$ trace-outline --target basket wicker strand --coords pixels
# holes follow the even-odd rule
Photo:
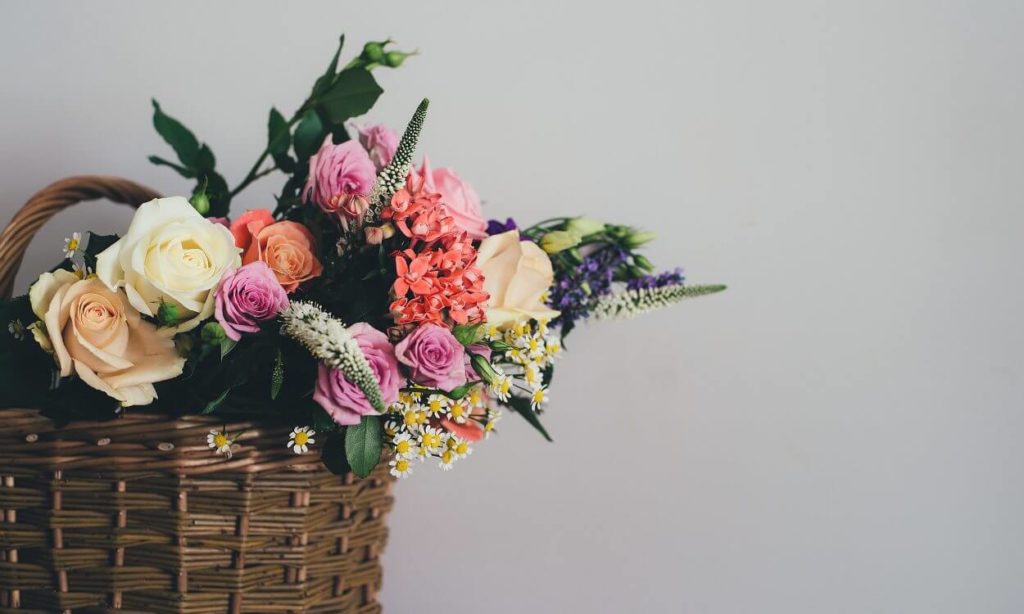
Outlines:
[[[387,538],[386,516],[392,506],[391,479],[383,463],[367,478],[334,475],[324,468],[316,454],[296,455],[284,446],[291,426],[222,420],[205,416],[172,417],[135,410],[107,422],[75,422],[60,429],[33,409],[4,409],[0,431],[0,612],[131,612],[217,614],[225,612],[366,613],[381,611],[376,599],[383,577],[379,557]],[[101,198],[135,206],[157,196],[152,190],[126,180],[108,177],[74,177],[57,182],[34,195],[0,235],[0,296],[9,297],[26,245],[46,220],[73,203]],[[230,458],[214,455],[205,442],[211,428],[238,434]]]

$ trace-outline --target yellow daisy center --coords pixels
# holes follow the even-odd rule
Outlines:
[[[305,432],[297,432],[295,436],[295,444],[299,446],[306,445],[309,439],[309,435]]]
[[[403,440],[396,443],[395,447],[397,454],[406,454],[410,451],[411,445],[409,440]]]
[[[406,472],[409,468],[409,461],[404,459],[396,461],[395,468],[398,472],[402,473]]]
[[[68,251],[75,251],[79,248],[80,241],[74,238],[68,240],[67,247]]]
[[[214,436],[214,445],[219,448],[224,447],[228,445],[229,441],[226,435],[219,433]]]
[[[455,452],[460,455],[463,455],[467,453],[469,448],[468,444],[465,442],[459,442],[455,448]]]

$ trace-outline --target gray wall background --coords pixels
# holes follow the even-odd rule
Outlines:
[[[729,282],[730,291],[636,321],[588,326],[570,339],[546,421],[557,442],[549,446],[512,415],[501,432],[449,475],[427,465],[398,487],[383,599],[389,612],[460,612],[913,613],[1023,611],[1022,397],[1024,186],[1024,81],[1020,77],[1024,4],[1009,1],[687,2],[389,2],[88,2],[0,3],[0,199],[5,219],[38,187],[77,173],[118,173],[172,194],[186,191],[186,183],[145,161],[146,154],[169,154],[150,126],[150,96],[211,144],[227,176],[236,182],[264,145],[267,108],[294,111],[345,31],[354,52],[368,39],[389,36],[423,53],[398,71],[378,73],[386,92],[370,119],[401,125],[424,94],[434,100],[422,143],[434,162],[457,168],[485,198],[489,215],[527,220],[578,212],[654,228],[663,236],[648,254],[662,266],[685,265],[692,282]],[[58,257],[61,239],[73,230],[122,231],[128,212],[105,203],[61,214],[31,247],[19,288]],[[240,199],[235,210],[266,205],[281,179],[265,179]]]

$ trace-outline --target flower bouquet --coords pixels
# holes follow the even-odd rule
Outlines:
[[[117,178],[87,177],[59,181],[35,195],[0,235],[0,296],[7,297],[26,244],[45,219],[72,203],[103,196],[138,207],[121,237],[77,231],[63,242],[63,262],[38,276],[26,295],[0,302],[0,403],[6,409],[0,426],[0,607],[69,612],[91,608],[162,612],[267,611],[322,612],[375,611],[392,478],[409,476],[425,460],[449,470],[496,430],[504,410],[519,415],[544,436],[550,384],[566,336],[583,320],[627,317],[724,288],[686,285],[679,269],[659,274],[639,250],[653,234],[584,217],[560,217],[529,225],[485,219],[474,188],[451,169],[432,166],[426,156],[414,163],[429,102],[421,101],[401,135],[385,125],[359,122],[382,93],[373,71],[401,66],[408,56],[387,41],[367,43],[358,56],[339,68],[340,47],[304,102],[288,117],[271,108],[265,149],[234,188],[218,171],[212,149],[154,102],[153,126],[176,155],[149,159],[196,183],[188,197],[157,198],[149,189]],[[250,210],[228,219],[231,202],[252,183],[276,172],[285,177],[273,207]]]
[[[520,416],[548,438],[541,420],[549,401],[549,385],[566,336],[583,320],[630,316],[724,288],[686,285],[679,269],[659,274],[639,250],[654,234],[585,217],[560,217],[521,227],[514,219],[486,221],[474,188],[452,169],[433,166],[426,156],[414,163],[429,101],[421,101],[401,135],[384,124],[357,123],[382,93],[372,71],[400,66],[410,54],[392,49],[387,41],[366,43],[360,55],[338,70],[340,48],[297,111],[288,118],[275,109],[269,112],[267,144],[247,175],[232,189],[217,170],[213,151],[154,101],[154,127],[176,154],[176,161],[154,156],[150,160],[196,182],[190,197],[159,198],[140,205],[122,237],[77,232],[63,242],[64,261],[2,307],[8,334],[0,349],[3,405],[37,408],[60,424],[82,419],[109,419],[141,407],[168,415],[199,414],[285,422],[294,427],[280,444],[300,455],[318,453],[331,471],[367,476],[380,461],[400,478],[428,459],[446,470],[471,453],[473,445],[495,432],[504,409]],[[277,171],[285,178],[275,205],[227,218],[232,200],[254,181]],[[206,435],[209,453],[230,459],[241,433],[214,428]]]

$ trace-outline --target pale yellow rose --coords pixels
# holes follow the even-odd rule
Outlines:
[[[486,311],[488,324],[501,328],[529,319],[545,320],[555,318],[561,313],[544,305],[543,297],[553,283],[553,271],[551,262],[547,254],[532,241],[520,241],[518,230],[513,230],[484,239],[480,245],[476,264],[484,276],[484,289],[490,296]]]
[[[182,196],[152,200],[140,206],[124,236],[97,256],[96,275],[112,290],[123,287],[132,306],[142,314],[152,317],[156,315],[162,302],[177,307],[183,318],[168,330],[172,333],[191,330],[213,314],[215,289],[224,272],[241,264],[240,249],[236,247],[232,234],[226,227],[203,218]]]
[[[156,326],[142,319],[138,311],[131,306],[123,292],[111,290],[97,278],[83,280],[71,272],[59,270],[53,273],[44,273],[30,289],[29,295],[32,308],[46,328],[38,327],[37,339],[44,348],[52,352],[62,377],[76,375],[86,384],[120,401],[123,406],[146,405],[157,397],[153,383],[174,378],[182,373],[185,362],[177,353],[172,339],[158,333]]]

